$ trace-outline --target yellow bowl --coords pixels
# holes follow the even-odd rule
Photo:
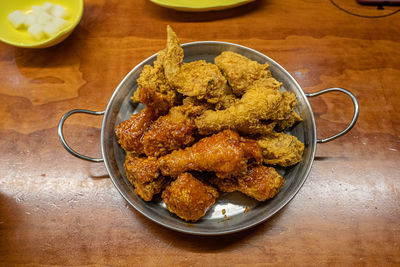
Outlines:
[[[0,7],[0,41],[1,41],[14,46],[28,48],[43,48],[55,45],[67,38],[78,24],[82,16],[84,4],[83,0],[1,0]],[[15,29],[8,20],[8,15],[15,10],[19,10],[25,12],[31,9],[33,5],[41,5],[46,2],[62,5],[67,11],[69,15],[67,19],[69,25],[57,34],[49,38],[45,38],[37,40],[28,33],[26,28],[24,29]]]

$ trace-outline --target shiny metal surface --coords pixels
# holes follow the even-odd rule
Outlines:
[[[280,193],[272,199],[261,203],[240,193],[227,193],[222,195],[204,217],[196,223],[187,223],[168,211],[160,199],[149,202],[145,202],[135,194],[133,187],[126,178],[123,166],[125,155],[118,143],[114,133],[115,125],[129,118],[132,113],[136,113],[144,107],[140,104],[133,104],[130,98],[132,94],[137,88],[136,81],[145,65],[152,64],[156,58],[157,53],[148,58],[135,67],[121,82],[110,99],[104,115],[101,133],[101,144],[104,162],[114,184],[123,197],[137,210],[151,220],[171,229],[190,234],[207,235],[219,235],[237,232],[254,226],[268,219],[280,210],[293,198],[303,185],[310,171],[313,161],[317,144],[315,122],[311,107],[306,96],[299,85],[289,73],[277,63],[263,54],[249,48],[231,43],[211,41],[187,43],[182,45],[185,55],[184,62],[188,62],[201,59],[211,62],[223,51],[234,51],[261,63],[267,62],[270,66],[272,74],[275,78],[283,83],[282,90],[287,90],[293,92],[299,101],[295,109],[304,120],[295,126],[290,133],[294,135],[305,144],[303,160],[296,165],[288,168],[277,168],[278,172],[285,178],[285,184]],[[72,153],[73,150],[63,143],[69,152],[81,158],[87,159],[78,154]],[[353,119],[352,126],[357,118]]]
[[[354,110],[353,117],[351,121],[347,127],[342,131],[330,137],[322,139],[317,139],[317,143],[323,143],[331,141],[345,134],[351,130],[354,126],[358,118],[359,114],[359,105],[357,100],[355,96],[349,91],[347,89],[334,87],[336,88],[328,88],[314,93],[304,94],[308,97],[313,97],[326,93],[331,92],[335,92],[335,91],[344,93],[350,97],[352,101],[354,106]]]
[[[78,113],[83,113],[93,115],[104,115],[105,111],[93,111],[82,109],[76,109],[68,112],[60,119],[58,126],[58,132],[59,138],[61,143],[68,152],[77,157],[88,161],[95,162],[101,162],[105,161],[101,158],[94,158],[83,155],[77,152],[70,147],[64,138],[63,129],[64,124],[67,118],[72,115]]]

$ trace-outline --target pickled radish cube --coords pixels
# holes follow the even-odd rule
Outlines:
[[[42,6],[33,5],[32,8],[32,12],[35,13],[39,13],[45,11],[42,7]]]
[[[62,6],[58,4],[57,4],[55,5],[54,5],[52,9],[50,11],[51,14],[56,17],[66,19],[68,15],[66,9]]]
[[[34,15],[36,16],[37,22],[37,23],[42,24],[43,24],[43,25],[48,23],[54,18],[46,12],[42,11],[40,12],[35,12]]]
[[[55,17],[54,19],[53,17],[52,24],[56,25],[59,29],[60,30],[68,25],[68,21],[65,20],[60,18]]]
[[[39,24],[32,24],[28,29],[29,34],[33,36],[34,38],[38,40],[42,38],[44,34],[43,30],[43,26]]]
[[[25,14],[24,24],[27,28],[28,27],[36,23],[37,21],[36,16],[31,13],[26,15]]]
[[[47,12],[51,12],[50,11],[54,6],[54,4],[47,2],[46,2],[42,5],[42,9]]]
[[[43,32],[49,37],[53,36],[54,35],[58,32],[59,32],[60,28],[60,26],[55,24],[56,23],[47,23],[47,24],[42,26],[43,28]]]
[[[11,24],[12,24],[14,28],[18,28],[22,26],[24,24],[25,16],[21,11],[17,10],[8,15],[8,19]]]

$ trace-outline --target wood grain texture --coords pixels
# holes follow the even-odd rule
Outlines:
[[[350,16],[331,5],[329,1],[305,0],[259,0],[245,6],[224,11],[204,13],[183,13],[159,7],[146,0],[86,0],[82,21],[70,37],[55,47],[39,50],[19,49],[0,43],[0,266],[39,266],[43,265],[96,266],[134,265],[139,266],[239,266],[292,265],[320,265],[395,266],[400,264],[400,14],[385,18],[369,19]],[[62,115],[73,108],[104,110],[116,86],[135,65],[164,47],[167,23],[173,27],[182,41],[217,40],[241,44],[264,53],[278,62],[290,72],[307,93],[330,87],[343,87],[353,91],[360,103],[360,116],[357,124],[350,133],[332,142],[318,145],[316,158],[309,178],[297,196],[273,218],[252,229],[232,235],[217,237],[190,236],[166,229],[150,221],[131,208],[112,185],[104,165],[82,161],[68,154],[59,143],[56,126]],[[319,137],[326,137],[344,128],[350,119],[353,110],[350,100],[340,94],[328,94],[310,100],[316,117]],[[100,119],[78,114],[67,121],[65,132],[70,144],[86,155],[100,156]],[[336,0],[338,4],[354,12],[367,15],[377,15],[391,11],[356,5],[356,1]]]

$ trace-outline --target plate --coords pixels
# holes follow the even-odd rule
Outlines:
[[[197,0],[149,0],[155,4],[168,8],[180,11],[199,12],[211,11],[227,9],[243,5],[255,1],[253,0],[205,0],[201,1]]]
[[[302,161],[292,167],[276,169],[285,179],[285,184],[277,195],[272,199],[263,202],[259,202],[240,193],[227,193],[218,198],[215,205],[198,221],[194,223],[188,223],[168,211],[161,199],[156,199],[150,202],[146,202],[136,195],[134,188],[127,179],[124,168],[125,153],[118,143],[114,131],[115,127],[121,122],[128,119],[132,113],[137,113],[143,108],[143,104],[133,104],[131,98],[132,94],[137,88],[137,80],[141,73],[144,66],[153,64],[158,54],[156,54],[145,60],[135,67],[122,81],[115,91],[108,104],[104,116],[101,137],[102,153],[106,167],[114,184],[123,197],[138,211],[151,220],[168,228],[186,233],[201,235],[221,235],[241,231],[254,226],[270,218],[288,203],[300,189],[308,176],[314,158],[316,143],[316,134],[314,118],[308,101],[300,86],[285,69],[268,57],[252,49],[235,44],[213,41],[206,41],[183,44],[184,55],[184,62],[189,62],[197,60],[205,60],[209,62],[214,62],[214,58],[224,51],[234,51],[260,63],[269,63],[272,74],[275,78],[283,83],[282,90],[286,90],[294,93],[299,101],[295,109],[304,120],[291,129],[290,133],[296,137],[306,145]]]

